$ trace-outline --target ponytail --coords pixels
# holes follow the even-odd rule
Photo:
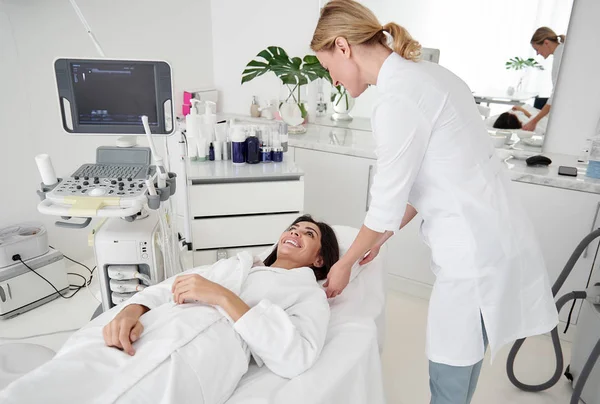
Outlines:
[[[418,41],[414,40],[407,30],[403,27],[393,22],[383,25],[383,31],[387,32],[391,35],[393,42],[392,50],[397,53],[405,59],[413,61],[417,61],[420,59],[421,51],[421,46]]]
[[[548,27],[539,27],[534,33],[531,39],[530,43],[539,45],[543,44],[545,40],[548,40],[555,43],[560,44],[564,44],[566,40],[566,35],[557,35],[553,30]]]
[[[372,45],[379,44],[389,47],[386,33],[392,37],[392,44],[391,49],[407,60],[418,61],[420,57],[421,47],[419,43],[413,39],[406,29],[393,22],[382,26],[372,11],[363,5],[353,0],[332,0],[322,8],[320,17],[311,42],[311,49],[315,52],[334,49],[335,39],[339,37],[344,37],[350,45]]]

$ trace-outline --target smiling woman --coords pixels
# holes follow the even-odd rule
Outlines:
[[[339,260],[339,248],[337,239],[335,233],[331,227],[325,223],[316,221],[309,215],[305,215],[296,219],[287,231],[282,234],[277,245],[273,251],[264,261],[265,266],[280,267],[285,268],[289,267],[294,268],[308,266],[314,271],[317,280],[325,279],[330,269]]]

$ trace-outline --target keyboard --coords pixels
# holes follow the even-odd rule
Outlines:
[[[148,165],[132,164],[84,164],[70,177],[77,179],[84,177],[95,178],[120,178],[143,179],[147,179],[149,166]]]

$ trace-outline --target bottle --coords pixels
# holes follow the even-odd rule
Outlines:
[[[214,143],[214,148],[215,160],[217,161],[221,161],[223,158],[222,149],[223,151],[223,144],[225,143],[218,140],[215,142]]]
[[[237,165],[241,165],[246,163],[245,147],[245,137],[244,132],[242,127],[236,126],[231,128],[232,129],[231,142],[232,149],[231,154],[233,164]]]
[[[254,130],[251,130],[250,134],[246,140],[246,162],[249,164],[256,164],[260,162],[260,142]]]
[[[215,161],[215,150],[212,142],[211,141],[209,148],[209,160],[211,161]]]
[[[280,125],[279,139],[281,143],[281,147],[283,148],[283,152],[286,153],[288,150],[288,137],[289,139],[288,130],[288,126],[287,124],[282,122]]]
[[[257,118],[261,116],[261,114],[259,104],[256,96],[253,96],[253,97],[250,109],[250,115],[253,117]]]
[[[186,117],[186,127],[187,151],[190,161],[196,161],[198,158],[198,150],[197,141],[200,134],[199,121],[198,111],[196,105],[197,100],[193,99],[191,100],[190,113]]]
[[[321,89],[317,96],[317,101],[316,116],[319,117],[325,116],[327,112],[327,103],[325,102],[325,98],[323,93]]]
[[[274,143],[272,150],[272,161],[275,162],[282,162],[283,160],[283,149],[280,144],[279,140],[275,140]]]

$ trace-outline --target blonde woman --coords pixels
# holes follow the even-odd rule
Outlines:
[[[334,84],[342,84],[354,98],[375,84],[380,95],[372,113],[372,126],[376,143],[377,169],[371,190],[372,202],[360,232],[349,250],[331,269],[326,284],[328,297],[336,297],[349,283],[350,267],[358,260],[367,262],[377,255],[380,247],[393,233],[407,224],[419,211],[423,220],[421,227],[424,240],[432,249],[432,268],[436,278],[430,301],[426,342],[432,403],[465,404],[471,402],[488,339],[493,356],[502,346],[519,338],[549,332],[559,323],[544,262],[533,231],[521,207],[509,192],[510,184],[494,151],[468,86],[454,74],[437,64],[419,60],[420,46],[404,28],[395,23],[381,24],[370,10],[357,2],[348,0],[333,0],[323,7],[311,44],[322,65],[329,70]]]
[[[546,104],[539,113],[523,126],[522,130],[534,131],[538,123],[549,114],[552,103],[560,66],[564,49],[564,44],[566,39],[566,35],[558,35],[551,29],[547,27],[540,27],[535,32],[532,37],[530,42],[536,53],[546,59],[553,54],[553,59],[551,75],[553,88],[550,96]]]

